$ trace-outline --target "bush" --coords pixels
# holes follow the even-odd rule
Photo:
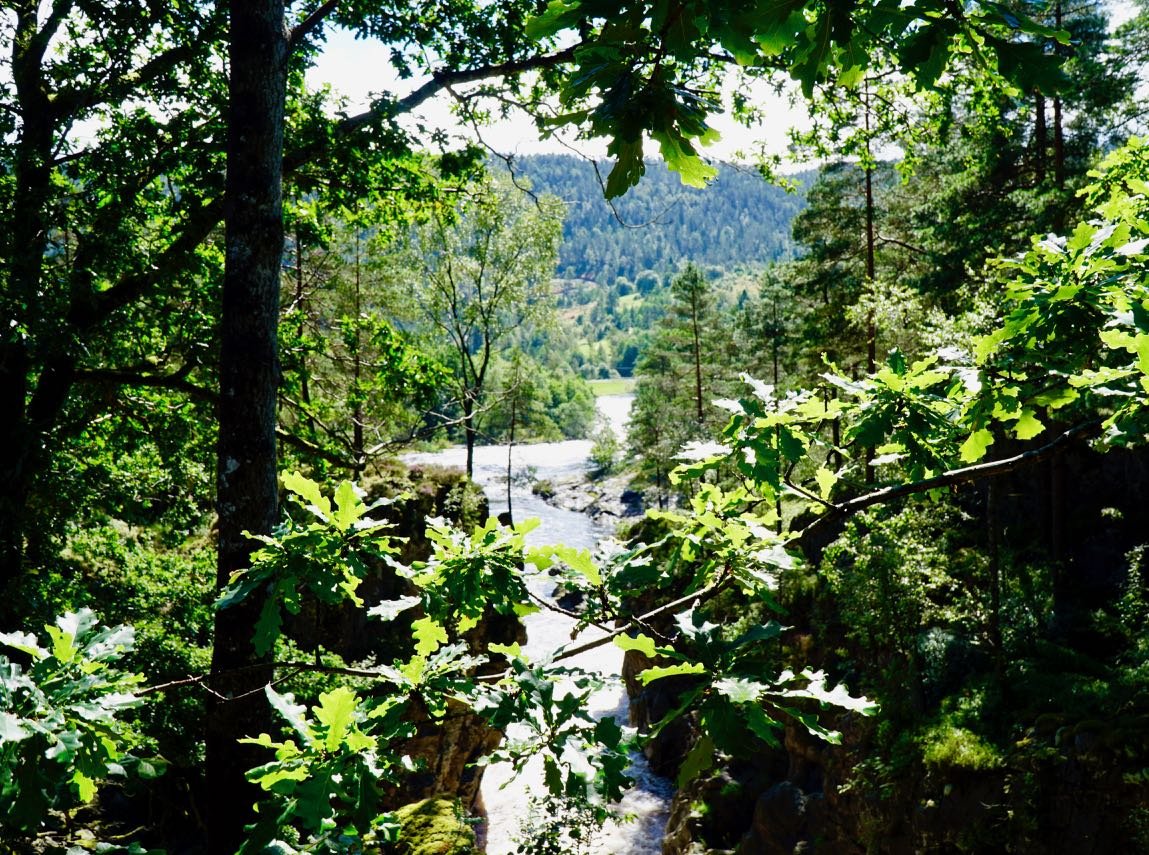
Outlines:
[[[612,426],[605,419],[599,418],[592,439],[592,445],[588,458],[592,477],[603,477],[614,472],[618,465],[621,453],[621,444]]]
[[[981,737],[967,729],[944,722],[926,731],[921,740],[923,761],[927,767],[940,770],[949,769],[964,769],[974,771],[994,769],[1002,765],[1002,757],[994,747]]]

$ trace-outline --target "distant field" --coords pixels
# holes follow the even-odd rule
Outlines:
[[[620,378],[618,379],[592,380],[588,381],[596,396],[619,395],[634,393],[635,381],[633,378]]]

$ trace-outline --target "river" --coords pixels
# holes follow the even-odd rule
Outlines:
[[[511,503],[516,521],[537,517],[541,523],[527,538],[532,543],[557,543],[591,549],[614,533],[585,515],[549,505],[530,492],[530,480],[565,478],[586,471],[591,441],[567,441],[514,446],[511,453]],[[673,786],[670,781],[651,773],[643,757],[636,755],[631,773],[637,782],[618,807],[620,814],[634,817],[630,821],[608,824],[589,849],[593,855],[659,855]],[[485,771],[482,792],[488,816],[487,847],[488,855],[509,855],[515,851],[520,822],[526,814],[530,794],[543,791],[541,762],[528,764],[524,772],[515,777],[508,766],[493,765]],[[623,655],[614,645],[604,645],[568,662],[609,678],[608,686],[593,696],[590,709],[594,715],[612,716],[625,725],[627,721],[627,697],[619,674]],[[474,479],[487,492],[494,515],[507,509],[507,446],[476,446],[474,460]],[[537,655],[569,642],[573,619],[545,609],[524,619],[528,638],[526,652]],[[597,399],[598,409],[620,435],[623,431],[632,396],[605,396]],[[465,449],[453,447],[439,452],[409,455],[409,461],[462,467],[465,463]],[[532,590],[537,596],[550,597],[555,583],[544,577],[532,581]],[[580,638],[593,639],[599,632],[591,628]]]

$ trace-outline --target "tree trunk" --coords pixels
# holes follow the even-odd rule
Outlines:
[[[295,305],[299,308],[300,316],[297,331],[298,338],[301,343],[305,337],[307,316],[305,287],[304,260],[302,231],[297,225],[295,239],[296,272],[295,291]],[[316,431],[314,418],[312,413],[309,377],[306,350],[301,347],[301,354],[299,362],[300,382],[300,396],[304,412],[304,423],[307,427],[309,437],[314,438]]]
[[[875,213],[873,189],[873,167],[870,160],[870,117],[867,82],[865,110],[866,150],[865,186],[865,210],[866,268],[865,272],[868,288],[872,288],[876,281],[875,234]],[[876,370],[876,325],[872,308],[867,315],[867,373],[873,375]],[[874,483],[873,449],[866,448],[865,452],[864,467],[864,479],[867,484]]]
[[[360,228],[357,223],[355,235],[354,315],[354,330],[353,377],[354,403],[352,416],[353,424],[353,458],[355,462],[353,477],[359,477],[366,466],[366,454],[364,432],[364,420],[362,378],[362,318],[361,265]]]
[[[1058,189],[1064,189],[1066,175],[1065,158],[1065,148],[1062,113],[1062,103],[1060,97],[1053,97],[1053,138],[1054,160],[1054,175],[1055,183]]]
[[[219,430],[217,474],[218,538],[217,588],[225,585],[234,571],[248,567],[253,544],[243,532],[270,533],[278,520],[275,421],[279,373],[277,349],[280,267],[284,244],[281,188],[287,46],[283,0],[230,0],[229,9],[231,22],[225,228],[226,254],[221,326]],[[244,779],[244,771],[269,759],[265,750],[237,743],[238,738],[271,731],[270,709],[261,688],[270,681],[271,667],[249,667],[269,663],[268,657],[256,657],[251,632],[262,601],[253,595],[241,604],[217,612],[211,674],[213,692],[236,701],[210,698],[207,723],[207,809],[210,852],[232,853],[240,846],[258,791]]]
[[[39,30],[38,5],[28,2],[17,10],[11,45],[11,74],[21,119],[12,166],[14,182],[12,207],[5,217],[4,256],[8,265],[0,301],[0,318],[4,319],[0,344],[0,583],[7,584],[18,577],[22,571],[27,512],[35,472],[50,430],[58,414],[58,408],[48,406],[50,397],[54,404],[56,383],[29,384],[30,374],[34,369],[35,331],[22,330],[42,290],[43,263],[47,228],[46,212],[51,190],[51,162],[54,134],[54,116],[43,76],[44,39]],[[34,408],[29,402],[30,389],[39,402]]]
[[[995,678],[999,687],[1004,686],[1004,653],[1001,614],[1001,600],[1002,582],[1001,578],[999,504],[998,485],[995,479],[991,478],[987,482],[987,501],[986,516],[990,579],[990,603],[989,628],[990,644],[993,650]]]
[[[1054,158],[1054,174],[1056,186],[1060,189],[1064,189],[1065,177],[1065,150],[1062,111],[1062,104],[1060,96],[1055,95],[1053,102],[1053,136]],[[1061,0],[1057,0],[1054,10],[1055,16],[1055,26],[1058,30],[1062,30],[1063,20],[1063,10]]]
[[[696,409],[696,419],[700,426],[704,420],[704,414],[702,388],[701,353],[698,304],[698,297],[695,293],[691,303],[694,365]]]
[[[1036,183],[1039,185],[1044,183],[1046,176],[1046,162],[1048,142],[1046,119],[1045,96],[1038,90],[1034,92],[1035,106],[1034,147],[1034,171]]]
[[[463,396],[464,426],[466,453],[466,474],[469,480],[473,477],[473,463],[476,434],[474,423],[474,401],[472,389],[466,389]]]
[[[31,449],[27,434],[28,426],[25,414],[27,392],[28,360],[27,347],[21,342],[6,342],[0,345],[0,583],[6,584],[19,577],[23,560],[24,522],[30,485],[29,477]]]

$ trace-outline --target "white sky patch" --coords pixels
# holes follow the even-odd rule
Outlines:
[[[357,39],[347,30],[333,30],[328,33],[325,49],[306,76],[308,85],[316,88],[327,83],[337,93],[347,98],[351,113],[360,112],[369,106],[373,92],[387,92],[401,97],[422,83],[423,79],[401,81],[390,64],[387,46],[375,40]],[[784,156],[788,148],[788,130],[795,125],[804,127],[809,123],[804,109],[792,107],[786,95],[776,93],[765,81],[750,83],[753,99],[762,112],[762,123],[747,129],[725,113],[712,116],[711,123],[721,135],[721,140],[701,151],[706,157],[726,161],[746,161],[761,151]],[[500,154],[571,153],[572,149],[583,155],[599,158],[606,157],[606,140],[578,140],[568,131],[543,140],[531,117],[521,113],[515,117],[497,121],[481,129],[482,139]],[[424,104],[407,125],[419,121],[431,127],[442,129],[462,139],[474,139],[474,130],[462,125],[452,111],[452,99],[444,93]],[[657,156],[658,146],[650,143],[648,150],[649,156]]]

